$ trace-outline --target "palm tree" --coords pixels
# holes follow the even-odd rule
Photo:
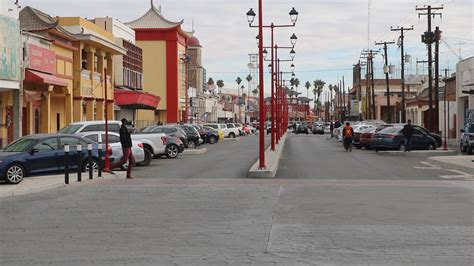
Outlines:
[[[219,90],[219,92],[221,92],[223,87],[225,86],[224,81],[222,80],[218,80],[216,84],[218,86]]]
[[[311,86],[311,84],[308,80],[305,84],[305,86],[307,90],[307,98],[309,98],[309,89]]]
[[[208,80],[207,84],[210,85],[214,85],[215,84],[213,79],[211,76]]]

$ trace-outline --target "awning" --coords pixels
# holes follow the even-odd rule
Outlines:
[[[66,87],[68,86],[68,83],[57,77],[51,74],[48,74],[28,69],[26,69],[25,74],[25,79],[26,81],[38,84],[47,84]]]
[[[120,89],[115,89],[114,94],[115,101],[117,105],[123,108],[135,109],[139,109],[156,110],[161,98],[152,94],[144,92],[128,90]]]

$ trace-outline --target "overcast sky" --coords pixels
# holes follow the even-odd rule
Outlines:
[[[298,37],[295,62],[297,76],[303,85],[306,81],[322,79],[329,83],[334,83],[344,75],[347,88],[352,84],[352,65],[357,63],[361,51],[368,47],[368,0],[264,0],[264,20],[266,25],[272,21],[278,24],[290,22],[289,13],[293,5],[300,13],[296,28],[276,30],[276,42],[280,45],[289,45],[289,38],[294,31]],[[170,20],[177,21],[184,19],[184,30],[191,31],[194,18],[194,28],[203,48],[203,63],[208,71],[208,75],[216,80],[223,79],[228,87],[236,86],[234,81],[238,75],[243,79],[248,75],[248,54],[258,52],[255,40],[257,29],[248,27],[246,13],[252,7],[257,12],[258,0],[154,0],[155,5],[161,5],[164,16]],[[443,17],[434,19],[433,26],[440,26],[445,40],[441,46],[442,68],[448,67],[454,69],[460,52],[463,59],[474,55],[473,14],[474,6],[471,0],[442,0],[438,1],[416,0],[372,0],[370,6],[370,36],[369,43],[371,48],[379,49],[372,44],[376,41],[397,41],[398,33],[390,31],[390,26],[414,26],[416,30],[406,33],[406,52],[412,56],[412,72],[416,70],[416,59],[426,60],[426,48],[420,41],[420,36],[427,28],[426,15],[419,19],[414,7],[429,4],[436,6],[444,4]],[[135,19],[144,14],[150,8],[150,0],[87,0],[75,1],[53,0],[19,0],[22,6],[30,5],[53,16],[78,16],[90,18],[102,16],[110,16],[125,22]],[[390,49],[389,61],[398,67],[400,63],[398,46],[392,45]],[[382,77],[382,63],[383,59],[380,55],[376,60],[377,77]],[[419,64],[419,74],[427,69]],[[268,31],[265,35],[266,46],[269,41]],[[288,64],[285,69],[289,71]]]

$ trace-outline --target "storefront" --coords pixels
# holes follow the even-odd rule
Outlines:
[[[149,125],[155,124],[155,120],[141,120],[137,115],[138,110],[156,110],[156,109],[160,102],[161,98],[152,94],[144,92],[122,89],[115,89],[114,95],[115,103],[121,109],[116,111],[116,115],[117,119],[125,118],[129,120],[134,122],[136,128],[142,128]]]

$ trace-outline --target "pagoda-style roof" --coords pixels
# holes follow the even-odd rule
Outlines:
[[[183,19],[179,22],[174,22],[170,21],[163,17],[161,10],[161,6],[157,8],[153,3],[153,0],[151,0],[151,6],[149,10],[145,14],[139,18],[135,20],[125,23],[128,26],[134,29],[170,29],[178,27],[185,21]]]
[[[29,6],[27,6],[21,10],[19,15],[20,23],[20,27],[22,31],[34,32],[45,31],[53,30],[60,34],[64,37],[68,37],[70,39],[74,39],[71,33],[64,28],[58,24],[58,20],[43,12]]]

